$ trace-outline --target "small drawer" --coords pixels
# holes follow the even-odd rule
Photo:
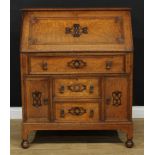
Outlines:
[[[99,121],[99,104],[97,103],[84,103],[86,104],[80,103],[55,103],[55,121],[58,122],[95,122]]]
[[[99,98],[100,96],[99,91],[100,93],[99,86],[99,82],[100,80],[96,78],[65,78],[61,79],[55,79],[54,82],[54,97],[57,98],[89,98]]]
[[[125,55],[104,55],[100,56],[30,56],[29,59],[29,73],[32,74],[67,74],[86,73],[124,73],[125,71]]]

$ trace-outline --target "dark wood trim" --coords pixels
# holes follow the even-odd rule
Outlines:
[[[94,10],[95,12],[95,10],[100,11],[130,11],[133,9],[129,8],[125,8],[127,7],[121,8],[123,7],[119,8],[109,8],[105,7],[107,8],[25,8],[21,9],[22,13],[24,11],[62,11],[60,10],[65,11],[65,10],[70,11],[75,11],[73,10],[78,11],[90,11]]]

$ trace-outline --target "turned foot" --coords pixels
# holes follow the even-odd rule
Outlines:
[[[27,149],[29,147],[29,143],[28,140],[23,140],[21,144],[21,146],[25,149]]]
[[[132,140],[133,139],[128,139],[125,144],[127,148],[132,148],[134,144]]]

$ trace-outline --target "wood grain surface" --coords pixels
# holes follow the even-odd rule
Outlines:
[[[21,49],[20,47],[21,52],[38,52],[36,51],[44,52],[51,51],[49,52],[56,51],[115,51],[132,51],[132,37],[130,19],[130,15],[129,11],[105,11],[96,10],[90,11],[79,10],[69,11],[66,10],[62,11],[39,11],[36,10],[28,12],[24,12],[23,17],[23,25],[21,39]],[[83,33],[78,37],[74,37],[71,33],[66,35],[66,28],[68,27],[72,29],[71,31],[74,32],[74,24],[79,24],[80,26],[77,31],[81,31],[81,28],[87,27],[88,31],[87,35]]]

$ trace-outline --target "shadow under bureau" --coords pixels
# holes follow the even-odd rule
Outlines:
[[[132,98],[132,78],[133,56],[133,49],[130,10],[126,8],[121,8],[77,9],[22,9],[22,16],[21,43],[20,49],[21,71],[22,97],[23,116],[22,129],[22,148],[29,148],[28,136],[31,131],[42,130],[121,130],[127,134],[126,147],[133,147]]]

